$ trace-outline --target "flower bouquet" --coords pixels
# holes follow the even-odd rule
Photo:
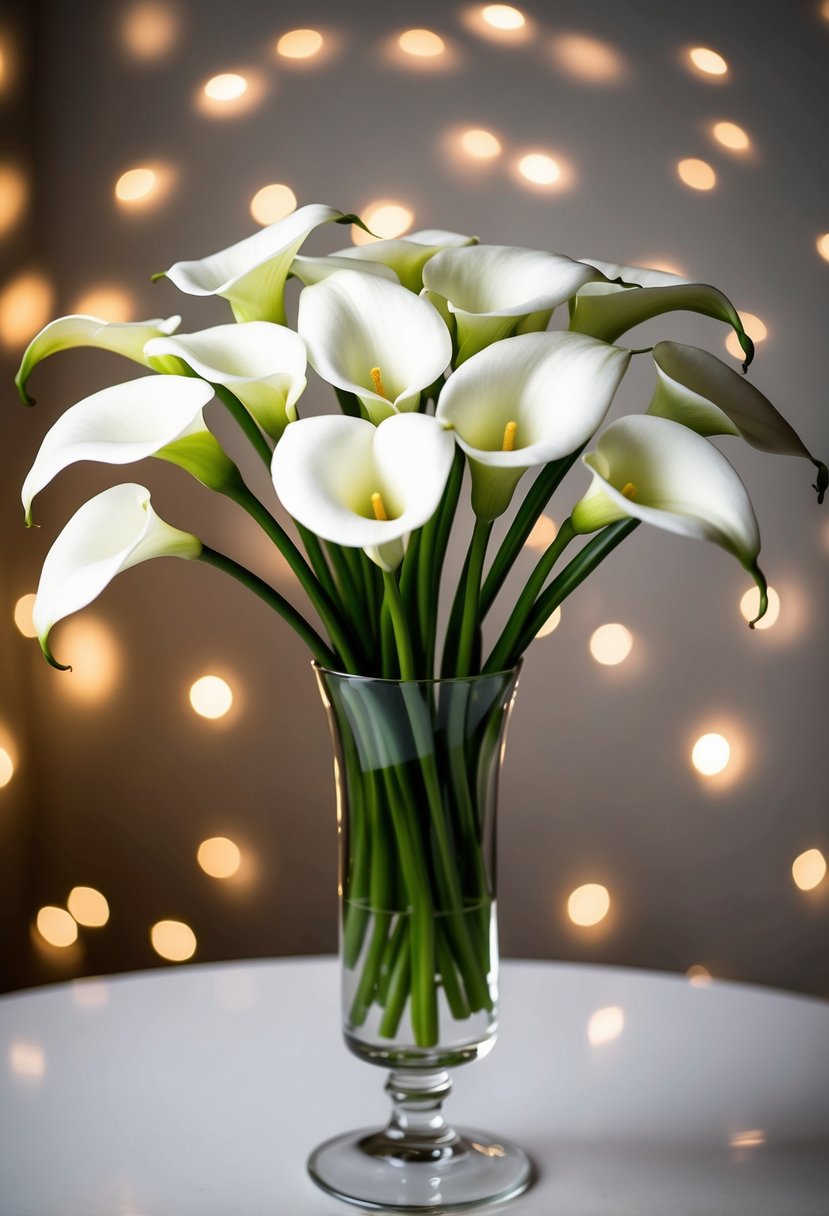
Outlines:
[[[641,522],[720,545],[741,563],[759,587],[758,619],[767,607],[757,522],[745,486],[710,436],[735,436],[764,451],[804,457],[817,467],[815,487],[822,501],[829,476],[777,410],[744,376],[704,350],[667,340],[639,350],[619,343],[630,328],[672,310],[699,312],[734,328],[748,369],[754,348],[732,303],[716,288],[661,272],[521,248],[483,245],[461,234],[427,230],[315,257],[299,252],[320,225],[362,223],[330,207],[312,204],[209,258],[175,263],[165,274],[184,293],[225,298],[235,322],[179,334],[180,317],[117,325],[89,316],[66,316],[47,325],[25,352],[16,383],[26,403],[30,375],[41,360],[67,347],[90,346],[120,353],[151,373],[101,391],[70,407],[48,432],[22,487],[27,523],[35,496],[64,468],[80,459],[122,464],[151,456],[173,463],[250,514],[287,561],[306,600],[300,608],[242,564],[156,516],[147,489],[133,482],[114,486],[82,505],[56,539],[44,563],[33,616],[46,659],[60,668],[49,639],[54,624],[90,603],[119,572],[150,558],[172,555],[211,564],[250,588],[300,635],[313,656],[334,739],[341,841],[342,949],[345,1040],[360,1057],[390,1067],[394,1116],[385,1132],[342,1137],[317,1150],[309,1166],[317,1182],[342,1198],[406,1209],[501,1199],[526,1187],[530,1168],[520,1149],[479,1132],[457,1135],[439,1115],[450,1066],[482,1055],[495,1041],[497,978],[494,896],[495,791],[505,725],[522,656],[551,614]],[[580,458],[590,479],[519,593],[497,638],[484,647],[481,628],[533,527],[570,469]],[[248,485],[205,422],[202,411],[215,396],[272,472],[274,491],[296,528],[293,537]],[[655,387],[646,411],[602,425],[632,359],[652,361]],[[475,520],[460,577],[443,578],[446,552],[467,484]],[[330,415],[299,417],[308,364],[335,389],[339,410]],[[497,548],[490,545],[494,523],[511,508],[524,474],[536,470]],[[296,328],[287,326],[286,282],[301,283]],[[547,328],[560,305],[564,326]]]

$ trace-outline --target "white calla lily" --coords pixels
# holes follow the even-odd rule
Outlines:
[[[313,256],[296,255],[291,266],[290,275],[298,279],[304,286],[310,286],[323,280],[338,270],[350,270],[359,269],[366,273],[373,274],[395,283],[399,282],[398,276],[390,266],[378,262],[366,261],[355,266],[354,260],[342,252],[329,255]]]
[[[237,321],[265,320],[285,324],[284,286],[294,258],[309,234],[320,225],[331,222],[346,223],[359,222],[358,218],[326,205],[311,204],[295,211],[286,217],[227,248],[202,259],[178,262],[157,278],[166,276],[184,293],[200,296],[221,296],[229,302]]]
[[[144,352],[151,366],[163,365],[164,360],[178,359],[204,381],[227,388],[238,398],[265,433],[275,440],[279,439],[288,423],[297,417],[296,404],[306,386],[306,352],[304,342],[294,331],[271,322],[253,321],[214,327],[195,333],[155,339],[148,343]]]
[[[355,270],[341,270],[302,292],[299,300],[298,331],[307,346],[309,360],[317,372],[330,384],[357,396],[374,424],[393,414],[417,409],[422,390],[433,384],[449,364],[452,352],[451,338],[442,318],[431,304],[399,285]]]
[[[603,420],[631,358],[630,352],[586,336],[557,331],[519,335],[499,342],[474,355],[447,379],[436,410],[436,419],[453,430],[458,443],[469,458],[472,480],[472,505],[478,518],[492,520],[507,509],[516,485],[527,468],[566,456],[585,444]]]
[[[144,346],[151,338],[169,335],[176,330],[181,320],[180,316],[136,322],[119,323],[111,322],[90,315],[76,314],[56,319],[48,324],[31,340],[24,353],[15,381],[24,404],[34,404],[27,391],[27,382],[37,364],[57,352],[78,347],[94,347],[122,355],[139,363],[145,364]]]
[[[441,297],[454,317],[457,329],[457,365],[485,347],[512,334],[545,329],[555,307],[571,297],[586,283],[600,276],[597,270],[563,255],[509,246],[473,245],[466,247],[444,249],[428,260],[423,268],[423,285],[428,298]]]
[[[657,385],[647,413],[672,419],[705,436],[729,434],[739,436],[754,447],[766,452],[804,457],[818,468],[815,488],[822,503],[829,477],[826,466],[810,453],[794,429],[761,392],[733,369],[705,350],[675,342],[663,341],[654,346],[653,357],[657,372]]]
[[[681,424],[664,418],[645,415],[622,418],[611,424],[600,437],[596,449],[581,458],[594,475],[591,486],[571,512],[571,522],[576,533],[588,533],[625,518],[635,518],[677,534],[712,541],[732,553],[753,576],[761,592],[760,617],[766,608],[766,581],[757,564],[761,541],[756,519],[746,488],[727,459],[707,440]]]
[[[273,482],[280,501],[292,516],[323,539],[348,547],[361,548],[384,570],[394,570],[402,561],[410,533],[430,520],[441,499],[453,461],[454,445],[450,434],[431,416],[412,413],[391,416],[376,426],[366,420],[344,416],[325,416],[306,418],[290,426],[275,451],[272,466]]]
[[[423,268],[426,262],[445,248],[468,246],[477,243],[477,238],[442,230],[430,229],[411,233],[402,238],[381,240],[364,245],[350,247],[339,251],[335,256],[364,264],[365,270],[372,266],[383,265],[392,270],[399,281],[412,292],[419,293],[423,286]]]
[[[149,490],[139,484],[124,484],[109,488],[84,504],[69,521],[53,544],[44,562],[33,611],[33,622],[44,654],[53,666],[62,667],[52,656],[48,642],[49,633],[57,622],[88,605],[100,594],[118,573],[153,557],[170,556],[194,559],[201,555],[202,545],[197,537],[172,527],[158,517],[151,506]]]
[[[745,371],[753,358],[754,346],[744,329],[739,314],[729,299],[715,287],[661,271],[606,262],[591,258],[582,260],[610,281],[589,282],[579,290],[571,307],[570,330],[586,333],[612,342],[637,325],[670,311],[693,311],[732,325],[746,357],[743,366]]]
[[[124,464],[154,456],[179,464],[213,489],[220,489],[238,476],[236,469],[204,424],[202,410],[214,394],[211,386],[200,379],[178,376],[147,376],[102,390],[70,407],[47,433],[21,490],[27,525],[31,521],[32,499],[62,470],[83,459],[113,464]]]

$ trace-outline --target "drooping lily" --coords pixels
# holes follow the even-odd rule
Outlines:
[[[32,405],[34,401],[27,392],[27,382],[37,364],[54,353],[77,347],[94,347],[120,354],[139,363],[145,364],[144,347],[148,340],[173,333],[181,322],[180,316],[136,322],[121,323],[109,322],[91,315],[77,314],[59,318],[49,323],[34,337],[25,350],[15,382],[24,404]]]
[[[149,491],[141,485],[130,483],[109,488],[84,504],[68,522],[51,547],[44,562],[33,611],[33,621],[44,655],[54,667],[67,670],[54,659],[48,644],[49,633],[57,622],[88,605],[100,594],[118,573],[153,557],[170,556],[194,559],[199,557],[203,546],[197,537],[172,527],[158,517],[151,506]]]
[[[331,384],[357,396],[374,424],[397,413],[416,410],[422,390],[434,383],[451,361],[452,347],[450,335],[435,307],[398,284],[355,270],[341,270],[301,292],[297,328],[307,347],[309,360],[317,372]]]
[[[469,458],[472,480],[472,506],[481,520],[493,520],[507,509],[520,477],[530,466],[547,463],[577,450],[590,438],[605,416],[630,360],[630,352],[586,336],[557,331],[519,335],[499,342],[473,356],[448,378],[437,407],[436,419],[453,430],[458,443]]]
[[[644,415],[621,418],[609,426],[599,438],[596,449],[581,458],[594,475],[591,486],[571,512],[571,523],[576,533],[589,533],[624,518],[635,518],[674,533],[712,541],[734,555],[756,580],[761,598],[757,620],[764,614],[767,604],[766,581],[757,563],[760,547],[760,536],[756,518],[745,487],[730,463],[710,442],[679,423],[660,417]]]
[[[456,324],[457,365],[492,343],[513,334],[545,329],[556,306],[570,298],[586,283],[601,276],[595,269],[562,255],[508,246],[475,245],[466,247],[445,249],[428,260],[423,268],[424,290],[428,298],[438,297],[444,301]]]
[[[605,262],[597,259],[590,258],[582,260],[610,281],[587,282],[578,292],[571,305],[570,329],[614,342],[627,331],[645,321],[671,311],[692,311],[723,321],[733,327],[745,355],[743,369],[747,370],[754,356],[754,344],[744,330],[739,314],[727,297],[715,287],[697,282],[666,272]]]
[[[325,205],[311,203],[229,247],[202,259],[178,262],[156,278],[167,276],[184,293],[201,296],[219,295],[229,301],[236,321],[264,320],[285,324],[284,287],[292,262],[308,235],[316,228],[325,223],[360,223],[359,218]]]
[[[737,435],[756,448],[767,452],[804,457],[814,464],[818,471],[815,488],[822,503],[829,479],[827,467],[810,453],[794,429],[758,389],[715,356],[704,350],[675,342],[663,341],[654,346],[653,357],[657,370],[657,384],[647,414],[673,419],[702,435]]]
[[[153,456],[181,466],[211,488],[222,489],[239,477],[236,468],[203,423],[202,410],[214,394],[210,385],[199,379],[177,376],[147,376],[102,390],[68,408],[45,436],[34,463],[25,480],[21,493],[27,524],[31,523],[31,500],[63,469],[83,459],[121,465]]]
[[[296,404],[306,386],[306,352],[304,343],[294,331],[270,322],[254,321],[218,326],[195,333],[155,339],[147,344],[145,354],[151,366],[162,365],[164,360],[178,359],[204,381],[228,388],[242,403],[261,428],[274,440],[279,439],[288,423],[297,417]]]
[[[274,453],[272,471],[275,490],[287,512],[321,538],[347,547],[360,548],[385,571],[393,571],[402,562],[410,533],[428,521],[438,507],[453,461],[454,444],[450,433],[430,415],[411,413],[390,416],[375,426],[366,420],[344,416],[324,416],[302,419],[288,428]]]
[[[477,238],[442,230],[431,229],[414,232],[398,239],[387,239],[359,246],[353,246],[339,251],[335,256],[363,263],[365,268],[379,264],[391,268],[403,286],[416,293],[420,292],[423,286],[423,267],[433,256],[447,248],[469,246],[477,243]]]

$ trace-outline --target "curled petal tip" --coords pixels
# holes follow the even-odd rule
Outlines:
[[[751,569],[751,573],[754,578],[760,593],[760,598],[758,611],[756,616],[749,621],[749,629],[754,630],[756,623],[765,616],[768,608],[768,587],[766,578],[758,566],[754,565]]]
[[[818,471],[813,487],[816,491],[818,504],[822,505],[827,488],[829,488],[829,470],[825,464],[812,458],[815,465]]]
[[[72,665],[65,665],[58,662],[53,655],[49,647],[48,642],[44,639],[41,643],[41,648],[46,661],[55,669],[59,671],[73,671]]]
[[[743,373],[746,374],[749,366],[754,359],[755,351],[755,345],[745,332],[743,335],[739,336],[739,340],[744,352],[745,358],[742,364]]]

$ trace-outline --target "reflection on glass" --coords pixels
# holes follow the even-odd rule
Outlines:
[[[10,1045],[8,1059],[10,1068],[13,1074],[22,1078],[40,1079],[45,1075],[46,1069],[45,1052],[41,1045],[31,1041],[13,1040]]]
[[[613,666],[620,664],[629,656],[633,645],[633,637],[631,633],[624,625],[617,623],[610,623],[599,627],[592,634],[589,643],[590,652],[595,661],[602,665]]]
[[[587,1036],[591,1046],[599,1046],[615,1040],[621,1035],[624,1025],[624,1013],[622,1008],[618,1006],[608,1006],[595,1011],[589,1019],[587,1029]]]
[[[601,884],[589,883],[576,888],[568,898],[567,907],[568,916],[575,925],[586,927],[595,925],[602,921],[608,913],[610,905],[610,898],[608,890]]]

